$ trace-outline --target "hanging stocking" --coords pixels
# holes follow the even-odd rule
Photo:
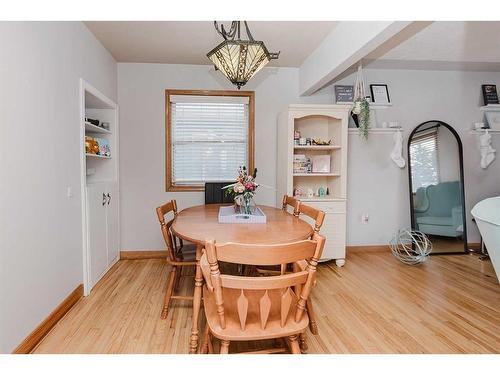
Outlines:
[[[481,163],[480,163],[482,168],[485,169],[494,161],[496,156],[495,157],[496,150],[491,147],[491,136],[488,131],[487,129],[484,134],[479,137],[480,141]]]
[[[404,168],[406,163],[404,159],[402,154],[403,144],[403,135],[401,131],[396,131],[393,136],[394,142],[394,146],[392,151],[390,155],[395,164],[400,168]]]

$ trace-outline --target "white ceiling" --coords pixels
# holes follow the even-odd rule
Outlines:
[[[500,70],[500,22],[491,22],[483,21],[479,22],[443,21],[431,22],[420,31],[389,50],[382,54],[376,52],[367,56],[366,60],[371,62],[366,66],[375,68],[406,69],[470,70],[483,70],[496,71]]]
[[[212,22],[206,21],[131,21],[93,21],[84,23],[118,62],[164,63],[179,64],[194,64],[211,65],[205,54],[222,41],[222,37],[216,32]],[[291,22],[247,21],[254,39],[263,41],[270,52],[282,51],[278,60],[274,60],[268,65],[273,66],[298,67],[336,25],[336,22]],[[228,27],[230,22],[223,22]]]

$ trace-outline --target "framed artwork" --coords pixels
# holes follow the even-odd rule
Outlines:
[[[330,165],[331,160],[330,155],[314,155],[316,156],[312,156],[312,172],[315,173],[330,173]]]
[[[496,85],[490,84],[485,84],[481,86],[483,87],[482,88],[484,105],[493,104],[499,104],[498,96],[497,94]]]
[[[336,103],[349,103],[353,102],[354,98],[354,86],[350,85],[336,85],[334,86],[335,92],[335,97]]]
[[[377,103],[386,104],[390,103],[390,100],[388,92],[388,86],[385,84],[370,84],[370,89],[373,103]]]
[[[500,129],[500,112],[494,111],[487,111],[485,114],[487,120],[487,124],[482,128]]]

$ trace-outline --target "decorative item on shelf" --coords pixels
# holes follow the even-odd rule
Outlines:
[[[88,136],[85,136],[85,149],[87,154],[92,154],[99,155],[99,144],[98,144],[96,139],[92,137]]]
[[[306,138],[306,146],[310,146],[312,143],[312,142],[311,138]]]
[[[96,119],[92,119],[87,117],[85,117],[85,122],[87,122],[91,124],[96,126],[100,126],[100,121]]]
[[[107,157],[111,156],[109,141],[107,139],[101,138],[96,138],[97,143],[99,148],[99,155],[103,156],[107,156]]]
[[[360,135],[365,139],[368,139],[368,135],[370,126],[370,105],[365,96],[365,86],[362,71],[362,66],[359,64],[356,81],[354,89],[354,101],[352,111],[352,116],[355,123],[359,130]]]
[[[354,86],[350,85],[336,85],[334,86],[335,92],[335,99],[337,104],[348,103],[352,103],[354,100]]]
[[[110,129],[110,123],[108,122],[102,122],[101,125],[102,128],[109,131]]]
[[[331,145],[332,140],[324,141],[318,138],[319,139],[313,139],[312,141],[312,145],[322,146],[326,146]]]
[[[318,190],[318,194],[317,192],[318,197],[323,198],[327,195],[326,193],[326,189],[322,187],[319,187]]]
[[[487,169],[490,164],[495,160],[496,156],[496,150],[492,148],[491,143],[491,136],[487,128],[483,134],[479,135],[481,160],[480,164],[482,169]]]
[[[294,132],[294,145],[299,145],[300,143],[300,131],[296,130]]]
[[[475,130],[479,130],[488,128],[487,124],[486,124],[482,122],[475,122],[473,125],[473,129]]]
[[[373,99],[373,103],[382,104],[389,104],[390,100],[388,92],[388,86],[385,84],[371,84],[370,87],[371,94]]]
[[[299,137],[299,145],[301,146],[305,146],[306,144],[306,138],[301,137],[300,139]]]
[[[403,229],[398,231],[390,242],[391,251],[394,256],[403,263],[409,265],[417,265],[426,261],[432,250],[432,244],[424,233],[407,229]]]
[[[492,84],[483,84],[482,87],[483,98],[484,104],[485,106],[489,104],[499,104],[499,101],[496,88],[496,85]]]
[[[311,157],[312,165],[312,172],[315,173],[330,173],[331,161],[331,156],[329,155],[315,155]]]
[[[496,111],[487,111],[486,110],[485,115],[487,121],[487,125],[486,128],[496,129],[500,129],[500,112]]]
[[[240,21],[232,21],[229,31],[225,30],[224,25],[218,26],[217,21],[214,21],[214,25],[217,32],[223,37],[224,41],[209,52],[207,56],[213,63],[216,70],[220,70],[230,81],[239,88],[244,85],[262,68],[270,61],[279,57],[279,52],[275,53],[270,53],[262,41],[258,41],[254,40],[246,21],[243,21],[248,39],[241,39]]]
[[[307,191],[307,198],[313,198],[314,196],[314,192],[312,188],[308,188]]]
[[[303,193],[302,189],[298,188],[294,188],[293,192],[293,196],[297,198],[301,197],[302,195],[303,197]]]
[[[253,200],[256,190],[260,186],[255,181],[257,173],[256,167],[252,175],[248,174],[245,166],[239,168],[238,176],[236,182],[232,184],[224,186],[222,189],[224,189],[226,194],[234,195],[235,210],[242,214],[251,215],[255,210]]]

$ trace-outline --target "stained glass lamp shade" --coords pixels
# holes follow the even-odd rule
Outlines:
[[[266,47],[262,41],[255,41],[246,29],[250,40],[232,39],[227,39],[232,35],[224,34],[224,28],[221,33],[225,40],[206,55],[213,63],[216,69],[221,71],[229,80],[239,88],[244,85],[261,69],[272,59],[277,59],[279,53],[269,53]],[[239,21],[237,29],[239,35]]]

